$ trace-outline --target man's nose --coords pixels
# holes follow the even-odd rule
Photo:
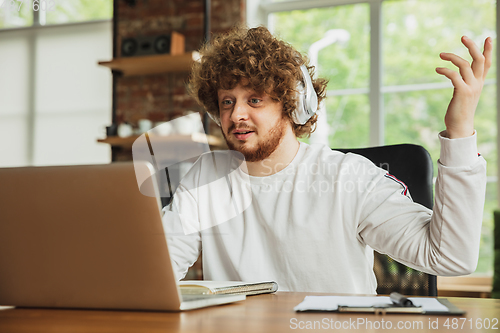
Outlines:
[[[250,106],[248,106],[248,104],[244,102],[236,101],[236,103],[233,109],[233,111],[231,115],[231,119],[233,122],[237,122],[244,121],[248,120],[250,110]]]

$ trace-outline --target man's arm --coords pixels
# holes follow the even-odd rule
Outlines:
[[[179,189],[171,203],[163,209],[164,214],[163,219],[163,225],[167,240],[168,247],[174,271],[178,280],[182,279],[186,274],[188,270],[195,262],[199,256],[201,248],[201,236],[199,231],[191,232],[186,233],[185,224],[183,226],[183,220],[195,221],[196,217],[188,216],[181,216],[177,202],[182,197],[184,200],[183,204],[195,208],[188,211],[193,214],[197,214],[196,205],[193,198],[186,192],[180,193]]]
[[[440,134],[441,154],[438,164],[438,172],[435,203],[432,212],[419,205],[409,204],[405,197],[401,196],[395,184],[388,183],[384,177],[379,177],[376,190],[368,196],[364,204],[365,213],[359,225],[358,230],[361,239],[377,251],[387,254],[411,267],[430,273],[440,275],[458,275],[471,273],[475,270],[478,258],[482,218],[484,206],[486,179],[486,163],[482,157],[478,156],[474,128],[474,115],[487,72],[491,65],[492,45],[491,37],[486,39],[483,54],[468,37],[462,37],[462,42],[468,49],[473,59],[472,64],[452,53],[440,53],[441,58],[451,62],[459,68],[459,73],[445,68],[436,68],[437,73],[448,77],[454,85],[454,93],[445,116],[446,131]]]
[[[438,171],[435,202],[432,211],[418,204],[413,203],[407,196],[403,195],[401,185],[386,176],[383,170],[373,179],[375,186],[366,196],[362,204],[358,234],[363,242],[379,252],[386,254],[410,267],[429,273],[439,275],[460,275],[472,273],[477,266],[486,184],[486,161],[476,153],[476,135],[460,139],[450,139],[440,136],[442,147],[441,157],[438,163]]]

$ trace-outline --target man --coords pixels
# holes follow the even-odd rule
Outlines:
[[[318,109],[310,92],[320,102],[325,96],[326,80],[312,79],[313,67],[303,67],[306,59],[288,44],[274,37],[263,27],[254,29],[238,29],[216,39],[202,50],[202,62],[195,66],[190,84],[193,94],[219,124],[230,150],[243,154],[247,165],[241,165],[229,157],[213,163],[215,156],[204,155],[196,162],[179,187],[165,216],[170,251],[178,278],[182,278],[202,250],[204,278],[208,280],[277,281],[281,290],[375,294],[376,281],[373,271],[373,249],[386,254],[411,267],[436,275],[462,275],[474,271],[477,264],[486,179],[485,160],[477,154],[473,117],[486,74],[491,64],[492,43],[490,38],[486,39],[483,55],[469,38],[461,38],[473,58],[472,65],[454,54],[442,53],[440,58],[451,62],[459,68],[460,74],[446,68],[436,68],[437,73],[448,77],[456,88],[445,117],[446,130],[439,135],[442,146],[436,185],[436,200],[433,211],[414,203],[403,185],[366,159],[355,154],[343,154],[324,146],[299,143],[297,137],[307,135],[313,130],[317,115],[308,118],[308,108]],[[210,175],[222,173],[217,181],[208,181]]]

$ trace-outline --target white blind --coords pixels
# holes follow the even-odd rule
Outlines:
[[[97,138],[105,136],[103,128],[111,123],[111,101],[112,81],[110,71],[97,65],[98,61],[112,58],[112,22],[91,23],[26,29],[13,32],[0,32],[0,123],[0,145],[5,146],[0,155],[0,166],[84,164],[97,163],[107,163],[111,160],[109,146],[97,143]],[[30,120],[34,124],[33,133],[28,133]],[[32,63],[28,54],[32,49]],[[30,82],[35,83],[30,90]],[[9,65],[5,66],[7,60]]]
[[[29,66],[28,55],[29,57],[29,39],[26,33],[11,32],[7,34],[5,33],[0,34],[0,166],[8,166],[25,165],[27,161],[26,151],[27,141],[27,130],[28,98]]]

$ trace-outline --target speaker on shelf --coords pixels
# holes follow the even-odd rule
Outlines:
[[[185,40],[183,35],[175,32],[170,33],[172,34],[167,34],[152,36],[140,36],[123,38],[121,42],[121,56],[123,57],[144,56],[149,55],[168,54],[175,55],[184,53],[185,49]]]

